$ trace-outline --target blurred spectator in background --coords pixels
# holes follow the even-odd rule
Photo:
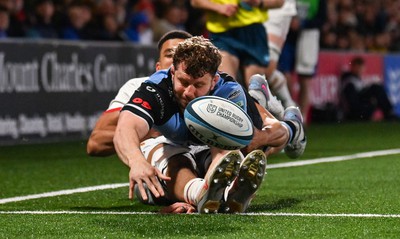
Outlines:
[[[185,30],[185,23],[188,17],[188,13],[186,8],[182,5],[174,3],[168,5],[162,14],[161,18],[156,18],[152,27],[154,35],[153,37],[153,41],[156,42],[165,34],[170,31],[175,30]]]
[[[377,110],[381,110],[385,120],[396,119],[393,109],[391,102],[390,102],[383,86],[379,84],[375,83],[367,85],[362,81],[362,76],[365,69],[365,63],[363,57],[354,57],[351,61],[349,70],[345,72],[341,75],[341,83],[340,104],[343,115],[343,119],[348,120],[370,120],[375,112]]]
[[[206,12],[201,9],[199,9],[193,8],[189,1],[186,1],[185,4],[188,14],[188,17],[186,21],[185,26],[186,31],[191,33],[192,35],[199,36],[205,36],[203,37],[209,38],[208,32],[206,28],[206,17],[205,13]]]
[[[126,24],[123,31],[125,40],[134,42],[148,45],[153,43],[153,32],[151,26],[154,21],[154,8],[153,3],[149,0],[140,0],[133,4],[130,4],[128,9],[127,16]]]
[[[123,41],[125,37],[123,37],[117,20],[115,15],[111,14],[106,14],[100,18],[101,23],[100,24],[101,28],[99,34],[99,40],[110,41]]]
[[[7,30],[9,26],[9,13],[7,9],[5,7],[1,6],[0,7],[0,39],[3,39],[8,37],[7,32]]]
[[[7,9],[7,10],[9,14],[9,26],[7,30],[7,33],[8,37],[25,37],[25,31],[26,17],[24,9],[24,0],[0,0],[0,6],[2,6]]]
[[[195,35],[201,35],[209,37],[206,27],[206,12],[201,9],[195,9],[191,6],[190,1],[182,0],[52,0],[55,9],[51,22],[41,23],[42,17],[35,16],[38,10],[36,6],[40,0],[0,0],[0,5],[7,9],[9,16],[9,26],[6,35],[11,38],[30,37],[41,37],[36,28],[46,28],[52,25],[59,34],[59,38],[67,39],[121,41],[121,39],[141,44],[154,44],[164,32],[173,29],[183,29]],[[400,51],[400,0],[392,0],[377,1],[369,0],[326,0],[328,5],[327,20],[323,22],[320,44],[322,49],[368,52],[368,51],[383,52]],[[89,6],[90,11],[84,11],[76,15],[77,10],[70,10],[71,6],[78,9],[77,5],[85,5]],[[70,19],[71,14],[75,14],[77,19]],[[259,0],[244,0],[250,2],[259,2]],[[265,0],[266,3],[276,1]],[[115,31],[117,23],[118,35]],[[201,0],[205,2],[210,0]]]
[[[62,33],[61,38],[69,40],[89,40],[96,39],[96,31],[98,28],[94,25],[93,20],[93,2],[89,0],[74,0],[67,6],[68,25],[62,29]]]
[[[27,30],[26,35],[30,38],[58,38],[59,34],[57,28],[54,23],[55,6],[54,5],[53,0],[37,0],[34,9],[34,14],[30,18],[30,25]]]
[[[400,16],[398,13],[400,10],[400,1],[396,0],[375,1],[369,0],[328,0],[328,9],[327,20],[324,24],[322,31],[321,48],[332,49],[366,51],[374,51],[383,52],[399,50],[400,32]],[[336,43],[332,40],[336,38]]]

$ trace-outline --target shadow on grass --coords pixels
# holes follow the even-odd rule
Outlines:
[[[249,211],[254,212],[258,212],[273,211],[280,210],[293,207],[294,206],[300,203],[303,200],[300,200],[296,198],[287,198],[283,199],[280,199],[272,203],[264,203],[260,204],[260,203],[251,204]]]

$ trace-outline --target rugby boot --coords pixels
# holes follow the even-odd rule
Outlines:
[[[223,199],[224,193],[226,189],[234,180],[238,174],[240,165],[242,158],[239,152],[232,151],[228,153],[228,154],[221,158],[219,163],[213,168],[210,167],[205,177],[204,185],[199,194],[197,201],[197,211],[200,213],[217,213]]]
[[[262,182],[265,176],[266,172],[267,159],[263,151],[259,150],[254,150],[246,156],[242,162],[240,167],[239,174],[231,188],[228,193],[227,199],[222,205],[219,212],[224,213],[242,213],[246,211],[251,201],[254,197]]]
[[[273,115],[279,120],[282,120],[284,113],[284,109],[281,103],[276,97],[272,95],[271,91],[270,91],[268,83],[264,76],[259,74],[256,74],[252,76],[251,75],[250,82],[248,89],[249,94],[256,100],[257,100],[259,104],[265,108]]]

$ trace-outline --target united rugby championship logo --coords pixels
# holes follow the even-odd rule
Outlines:
[[[217,109],[217,106],[213,104],[209,103],[207,106],[206,111],[207,109],[207,112],[211,113],[215,113]]]

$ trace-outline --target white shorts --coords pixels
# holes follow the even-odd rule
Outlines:
[[[274,61],[278,61],[281,53],[282,48],[287,36],[290,27],[292,16],[284,15],[280,16],[278,16],[271,18],[269,18],[265,23],[264,21],[264,25],[267,31],[267,36],[273,35],[280,40],[277,41],[273,41],[269,36],[268,42],[270,54],[270,59]]]
[[[141,150],[147,160],[151,162],[151,165],[158,169],[165,175],[167,174],[169,160],[176,155],[181,155],[187,158],[192,163],[193,169],[197,172],[198,177],[203,178],[211,161],[209,146],[191,146],[189,147],[175,144],[163,136],[158,136],[160,137],[147,139],[141,143]],[[154,205],[166,205],[172,203],[169,196],[165,181],[161,180],[160,181],[165,193],[165,197],[155,198],[151,192],[146,187],[146,191],[148,196],[148,200],[144,201],[141,196],[137,187],[135,185],[135,195],[142,203]]]
[[[298,74],[311,76],[314,75],[318,60],[319,50],[319,45],[320,31],[317,29],[304,29],[300,33],[296,48],[296,71]]]

